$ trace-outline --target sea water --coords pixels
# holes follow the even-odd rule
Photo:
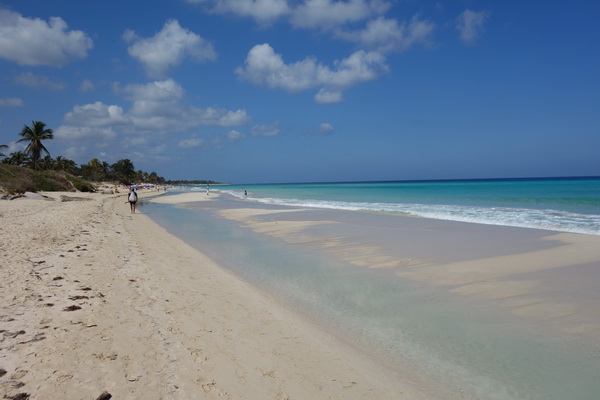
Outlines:
[[[289,185],[231,185],[210,188],[225,194],[219,201],[198,203],[182,207],[160,204],[144,204],[141,209],[160,224],[242,278],[331,329],[400,365],[409,365],[412,373],[433,380],[448,391],[448,398],[509,400],[516,399],[569,399],[580,400],[597,398],[600,391],[600,347],[596,342],[548,331],[538,324],[530,324],[506,314],[427,285],[400,279],[387,271],[359,268],[313,248],[286,245],[276,238],[254,233],[237,222],[219,217],[218,210],[225,208],[247,208],[263,201],[276,209],[288,205],[423,215],[413,211],[416,207],[443,214],[442,218],[464,220],[470,212],[476,222],[515,225],[508,212],[525,214],[517,226],[544,227],[556,230],[599,234],[598,220],[599,216],[600,180],[596,179],[514,181],[402,182]],[[483,210],[494,217],[479,219],[476,210]],[[205,186],[186,190],[205,190]]]
[[[483,180],[372,182],[257,185],[232,185],[215,187],[216,190],[242,198],[245,190],[250,199],[264,203],[308,207],[393,213],[456,221],[545,229],[575,233],[600,234],[600,177],[585,178],[505,179]]]

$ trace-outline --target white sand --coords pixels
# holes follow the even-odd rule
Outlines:
[[[89,197],[91,201],[66,202],[34,200],[0,201],[0,275],[2,308],[0,312],[0,369],[7,371],[0,379],[0,394],[7,397],[27,392],[34,399],[95,399],[106,391],[115,399],[435,399],[433,389],[418,386],[405,376],[398,376],[284,308],[224,270],[202,254],[166,232],[143,214],[131,215],[124,195],[68,194]],[[205,193],[187,199],[207,198]]]

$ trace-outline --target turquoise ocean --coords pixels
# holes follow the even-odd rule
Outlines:
[[[585,400],[600,398],[600,343],[592,339],[558,332],[538,323],[519,318],[489,302],[480,302],[420,283],[399,278],[389,271],[357,267],[311,245],[285,243],[275,237],[256,233],[239,222],[223,218],[218,211],[229,208],[268,208],[273,210],[300,207],[314,213],[330,213],[364,216],[372,233],[398,215],[404,215],[500,226],[532,228],[542,236],[551,231],[600,235],[600,178],[557,178],[551,179],[461,180],[449,181],[321,183],[300,184],[214,185],[209,191],[222,194],[217,201],[176,205],[142,202],[141,210],[170,232],[192,245],[241,278],[320,325],[407,373],[440,386],[447,394],[444,399],[493,399]],[[582,265],[572,270],[583,275],[581,291],[586,300],[600,304],[600,265]],[[172,188],[172,194],[193,191],[206,192],[206,185]]]
[[[600,177],[592,178],[503,179],[485,180],[417,181],[292,184],[250,185],[235,185],[220,187],[216,190],[242,198],[245,189],[249,198],[264,203],[305,207],[393,213],[448,220],[508,226],[535,228],[577,233],[600,234]]]

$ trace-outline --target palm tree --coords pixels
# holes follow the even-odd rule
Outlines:
[[[0,145],[0,149],[4,148],[8,148],[8,146],[6,145]],[[0,152],[0,157],[5,157],[6,155],[4,153]]]
[[[82,168],[82,173],[86,179],[98,182],[104,180],[107,172],[105,168],[106,168],[105,163],[96,158],[92,158],[87,164],[81,166]]]
[[[54,165],[54,161],[48,154],[44,157],[39,159],[37,163],[37,167],[41,170],[49,170],[53,169]]]
[[[42,143],[43,140],[54,138],[52,129],[45,129],[46,124],[40,121],[32,121],[31,127],[25,125],[19,135],[23,137],[17,142],[29,142],[25,150],[26,153],[31,157],[34,171],[37,169],[37,164],[42,152],[49,154],[49,152]]]
[[[74,173],[76,169],[76,164],[73,160],[67,159],[62,156],[57,156],[54,163],[54,169],[58,171],[62,171],[70,173]]]
[[[115,177],[120,183],[125,184],[129,184],[133,183],[133,180],[135,176],[135,171],[133,163],[128,159],[122,159],[111,165],[112,170],[115,175]]]
[[[26,153],[19,151],[10,154],[10,157],[8,157],[2,160],[2,164],[7,164],[20,166],[24,166],[29,160],[29,159]]]

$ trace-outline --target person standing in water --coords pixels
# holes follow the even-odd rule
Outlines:
[[[138,197],[134,187],[130,187],[130,190],[128,194],[128,201],[130,204],[131,213],[134,214],[135,214],[136,208],[136,204],[138,200]]]

